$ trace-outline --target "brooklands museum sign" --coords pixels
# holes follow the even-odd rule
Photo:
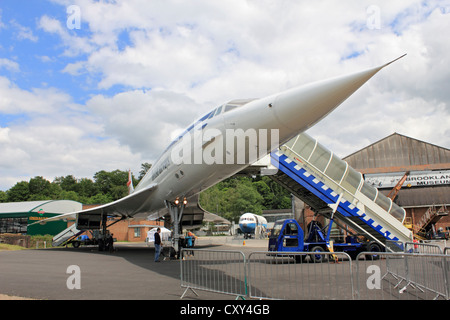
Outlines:
[[[436,185],[450,185],[450,170],[443,170],[439,171],[411,171],[403,185],[404,188],[406,186],[411,187],[431,186]],[[406,173],[392,173],[370,174],[365,174],[365,181],[371,185],[377,188],[391,188],[395,187],[398,182],[403,176]]]

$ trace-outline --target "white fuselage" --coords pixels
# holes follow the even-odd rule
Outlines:
[[[264,228],[266,231],[267,227],[267,221],[264,217],[250,213],[245,213],[240,217],[239,222],[239,227],[243,234],[254,234],[257,227]]]
[[[152,218],[156,218],[159,210],[165,206],[164,201],[173,201],[177,198],[188,198],[237,173],[300,133],[311,127],[333,110],[383,67],[380,67],[342,77],[306,85],[264,98],[245,101],[234,101],[216,108],[192,124],[167,148],[138,185],[134,192],[143,190],[157,184],[156,188],[144,203],[136,204],[136,215],[147,216],[149,212],[153,212]],[[244,132],[237,139],[231,135]]]

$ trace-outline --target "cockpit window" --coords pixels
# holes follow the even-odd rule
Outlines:
[[[209,119],[209,116],[214,112],[211,112],[207,114],[200,118],[197,122],[197,123],[200,122],[201,122],[207,119],[208,117]]]
[[[202,117],[189,126],[186,130],[171,143],[166,150],[167,150],[173,145],[184,137],[185,133],[186,134],[199,124],[206,120],[208,120],[218,115],[223,111],[224,113],[242,106],[256,99],[243,99],[241,100],[234,100],[229,102],[229,104],[223,105],[202,116]],[[200,129],[202,129],[206,127],[207,123],[202,125]]]
[[[235,105],[226,105],[224,113],[225,112],[227,112],[235,109],[239,107]]]
[[[212,112],[211,112],[208,118],[209,119],[211,119],[215,114],[216,109]]]
[[[215,111],[215,116],[216,116],[221,113],[222,109],[222,106],[220,106],[219,108],[218,106],[216,113]]]

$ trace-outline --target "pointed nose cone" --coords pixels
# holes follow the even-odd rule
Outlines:
[[[364,71],[340,77],[314,83],[292,89],[282,93],[277,96],[273,105],[275,116],[282,126],[290,130],[298,132],[306,130],[313,125],[326,116],[350,96],[379,71],[388,65],[401,58],[400,57],[384,65]]]

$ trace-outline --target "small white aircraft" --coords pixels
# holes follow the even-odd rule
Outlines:
[[[262,216],[251,213],[244,213],[239,219],[239,227],[243,234],[245,239],[250,238],[254,234],[256,238],[258,232],[263,232],[268,229],[267,228],[267,220]]]
[[[259,99],[234,100],[215,108],[190,125],[182,134],[169,145],[131,194],[117,201],[94,208],[42,220],[40,223],[72,217],[76,217],[78,230],[106,228],[107,217],[113,216],[122,218],[139,217],[160,218],[169,213],[174,227],[174,239],[178,240],[183,212],[191,216],[194,223],[201,223],[195,217],[197,212],[201,212],[196,200],[200,192],[239,172],[302,132],[308,129],[330,113],[379,71],[403,56],[381,66],[348,75],[304,85]],[[201,213],[200,220],[204,219]],[[188,201],[192,206],[187,206]]]

